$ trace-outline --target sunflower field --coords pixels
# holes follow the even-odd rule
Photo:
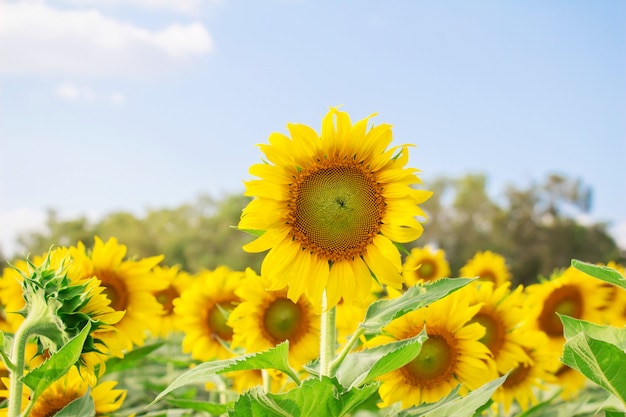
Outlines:
[[[452,271],[444,250],[425,245],[406,250],[403,245],[418,241],[428,223],[422,206],[433,194],[423,188],[418,169],[408,167],[410,145],[392,145],[392,126],[372,123],[373,115],[353,123],[347,113],[331,107],[319,131],[302,124],[287,124],[288,135],[273,132],[266,144],[259,145],[263,161],[252,166],[244,195],[252,198],[231,233],[248,233],[255,238],[241,250],[265,254],[260,269],[234,270],[224,265],[191,274],[161,256],[129,257],[125,244],[112,237],[62,246],[4,265],[0,280],[2,379],[0,416],[68,417],[73,416],[292,416],[298,417],[381,416],[623,416],[626,409],[626,283],[623,266],[613,262],[601,265],[573,259],[570,266],[528,285],[515,285],[504,257],[491,251],[478,252],[458,271]]]

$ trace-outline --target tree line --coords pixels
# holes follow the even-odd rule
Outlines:
[[[439,177],[425,184],[424,188],[434,191],[433,196],[422,206],[429,217],[422,237],[405,247],[409,250],[415,246],[430,244],[445,250],[453,275],[478,251],[490,250],[504,256],[516,282],[523,283],[534,282],[538,276],[549,276],[555,269],[568,266],[571,259],[605,263],[611,260],[622,263],[626,260],[626,252],[620,249],[607,231],[608,224],[603,222],[581,223],[576,217],[590,212],[592,203],[592,190],[580,180],[554,174],[546,177],[542,182],[523,187],[508,185],[498,199],[491,198],[487,189],[487,177],[483,174],[468,174],[457,178]],[[258,271],[264,254],[248,254],[240,247],[254,238],[233,228],[238,223],[241,211],[249,201],[248,197],[233,194],[217,198],[201,195],[194,201],[175,208],[151,209],[139,217],[124,211],[110,213],[99,221],[91,222],[85,216],[63,221],[53,209],[47,212],[46,230],[21,234],[18,238],[20,249],[32,254],[43,254],[53,245],[69,246],[81,241],[88,247],[93,244],[93,236],[97,235],[104,239],[115,237],[128,247],[128,255],[142,257],[164,254],[166,265],[179,264],[184,270],[193,273],[205,268],[213,269],[219,265],[225,265],[241,271],[249,266]]]

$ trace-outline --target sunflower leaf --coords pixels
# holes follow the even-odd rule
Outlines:
[[[306,380],[302,385],[282,394],[265,393],[259,388],[252,389],[244,394],[235,402],[233,410],[229,411],[229,416],[256,416],[271,417],[275,416],[286,417],[296,416],[301,417],[316,417],[320,416],[331,417],[338,417],[342,415],[343,402],[337,387],[329,377],[323,377],[322,379],[312,378]],[[352,407],[358,405],[351,401],[348,405]]]
[[[56,417],[77,417],[75,416],[86,417],[95,416],[96,414],[94,401],[91,395],[90,390],[88,386],[86,393],[79,398],[72,401],[66,406],[54,415]]]
[[[214,375],[232,371],[274,369],[281,371],[291,377],[296,383],[300,384],[300,380],[295,372],[288,364],[288,356],[289,344],[286,340],[275,347],[262,352],[248,354],[235,358],[202,363],[179,376],[164,390],[160,393],[150,405],[154,404],[163,398],[167,394],[176,389],[186,385],[206,382]]]
[[[230,228],[243,232],[247,233],[254,236],[259,237],[263,235],[266,231],[264,230],[244,229],[239,228],[236,226],[230,226]]]
[[[176,398],[171,399],[165,400],[170,404],[176,407],[185,409],[190,410],[203,411],[208,413],[211,415],[221,415],[227,412],[230,407],[232,409],[233,403],[220,404],[216,403],[211,403],[206,401],[187,399]]]
[[[506,380],[506,374],[487,383],[479,388],[462,397],[458,395],[458,392],[454,392],[454,395],[449,395],[439,402],[432,404],[426,404],[406,410],[400,413],[398,417],[409,417],[413,416],[428,417],[448,416],[463,417],[470,417],[474,415],[477,410],[489,401],[495,391]]]
[[[54,382],[68,372],[72,366],[76,364],[79,359],[86,339],[89,334],[91,326],[88,321],[82,331],[64,345],[39,366],[24,376],[22,382],[33,390],[32,398],[35,399],[47,388]]]
[[[349,389],[357,386],[366,384],[384,374],[400,368],[408,363],[417,357],[421,349],[422,345],[427,338],[424,328],[419,335],[414,337],[378,346],[368,349],[351,353],[347,355],[337,371],[336,375],[341,385]]]
[[[595,339],[591,337],[583,331],[572,337],[566,340],[562,355],[562,362],[568,366],[577,370],[593,382],[599,385],[620,399],[626,405],[626,352],[614,344],[601,340]]]
[[[597,324],[563,315],[557,313],[563,324],[565,338],[568,339],[575,337],[579,333],[583,332],[591,338],[609,343],[616,346],[625,351],[626,351],[626,327],[621,328],[610,326]]]
[[[406,292],[399,297],[394,299],[379,300],[372,304],[368,309],[364,321],[359,325],[367,334],[374,334],[379,333],[381,329],[393,320],[409,312],[428,305],[442,298],[468,284],[474,279],[462,278],[453,278],[455,279],[444,278],[429,284],[421,285],[416,285],[408,288]]]
[[[570,264],[575,268],[593,277],[618,286],[626,290],[626,278],[616,270],[605,266],[600,266],[580,261],[573,259]]]

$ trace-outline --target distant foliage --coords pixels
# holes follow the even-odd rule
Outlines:
[[[573,258],[604,263],[610,261],[625,262],[626,256],[609,234],[605,223],[581,224],[575,217],[591,211],[592,190],[580,181],[557,175],[550,175],[541,183],[536,183],[524,188],[509,185],[496,200],[488,194],[486,176],[482,174],[468,174],[458,178],[440,177],[426,183],[425,188],[435,192],[423,206],[429,217],[424,233],[414,244],[418,246],[432,244],[445,250],[454,277],[462,265],[478,251],[490,250],[504,256],[516,282],[533,283],[538,275],[548,276],[557,268],[567,267]],[[61,221],[55,211],[48,211],[47,231],[22,234],[17,242],[32,253],[45,253],[52,244],[66,246],[73,245],[79,241],[91,245],[95,234],[104,239],[115,236],[128,247],[128,255],[142,257],[163,254],[168,265],[179,264],[185,270],[193,273],[205,268],[213,269],[222,263],[238,271],[250,266],[258,271],[263,254],[245,253],[240,247],[254,238],[230,227],[238,223],[241,212],[250,199],[240,195],[229,195],[219,199],[203,195],[193,202],[171,209],[148,210],[145,216],[139,217],[127,212],[113,212],[98,222],[91,222],[85,217]]]

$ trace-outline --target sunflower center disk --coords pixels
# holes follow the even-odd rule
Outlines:
[[[108,272],[97,272],[94,274],[101,280],[101,284],[104,288],[104,292],[111,302],[110,307],[117,311],[127,310],[128,302],[128,289],[122,280],[115,274]]]
[[[296,340],[302,326],[303,314],[300,306],[288,299],[281,298],[272,302],[265,312],[263,319],[263,324],[267,332],[277,344],[288,339],[292,342]]]
[[[156,296],[158,302],[162,305],[166,315],[172,315],[174,307],[173,300],[180,296],[179,292],[173,287],[171,286],[166,289],[159,291],[155,293],[155,298]]]
[[[491,352],[496,358],[504,343],[505,335],[505,329],[503,323],[495,318],[492,314],[480,312],[475,315],[471,322],[476,322],[485,327],[485,335],[480,340]]]
[[[563,336],[563,327],[561,322],[556,313],[567,315],[576,318],[581,318],[582,314],[582,295],[576,287],[567,285],[554,290],[545,300],[543,308],[539,317],[539,327],[551,337],[559,336]]]
[[[382,189],[371,175],[358,165],[346,164],[315,169],[300,176],[292,188],[292,203],[291,223],[295,239],[301,243],[302,247],[324,258],[334,262],[351,259],[362,254],[379,231],[384,211],[384,201],[382,197]]]
[[[437,270],[436,265],[435,265],[430,261],[423,261],[420,267],[419,268],[418,273],[421,278],[425,280],[428,280],[434,277]]]
[[[212,336],[216,336],[225,341],[229,341],[232,340],[233,333],[233,329],[226,324],[228,313],[234,309],[234,302],[222,302],[212,307],[208,312],[207,322]]]
[[[504,387],[510,388],[518,386],[526,379],[530,372],[530,366],[521,363],[510,372],[503,384]]]
[[[415,359],[404,366],[405,375],[412,385],[431,386],[450,377],[453,373],[455,358],[455,350],[444,337],[437,335],[430,336],[423,345],[419,354]]]

